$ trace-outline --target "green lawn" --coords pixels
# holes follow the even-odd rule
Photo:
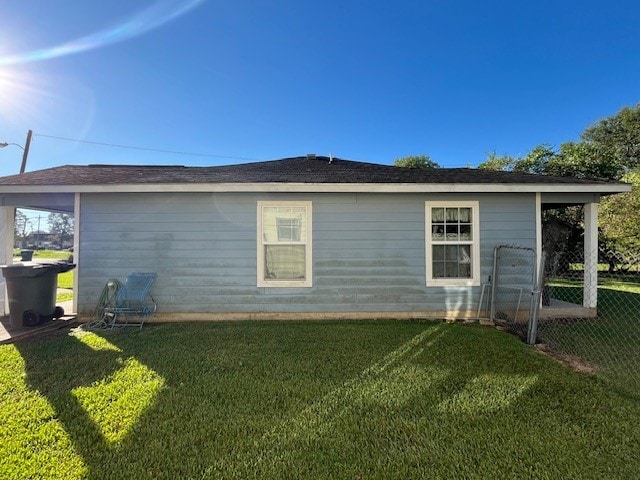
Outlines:
[[[58,286],[59,288],[63,288],[72,289],[73,287],[73,274],[74,274],[73,270],[71,270],[66,272],[58,274]]]
[[[513,336],[485,326],[420,322],[338,323],[169,324],[97,333],[82,333],[0,347],[0,478],[90,478],[94,479],[193,478],[201,479],[234,478],[381,478],[541,478],[636,478],[640,468],[640,401],[611,391],[598,379],[577,374],[532,349]]]
[[[56,259],[61,259],[66,260],[73,254],[66,250],[33,250],[33,258]],[[21,251],[26,249],[13,249],[13,255],[19,257]]]
[[[73,254],[68,251],[62,250],[34,250],[34,258],[58,259],[62,259],[66,260]]]
[[[58,274],[57,286],[60,288],[73,289],[73,278],[74,272],[71,270],[66,272]],[[73,292],[63,292],[61,293],[57,293],[56,298],[56,302],[58,303],[74,299],[73,298]]]
[[[59,303],[72,300],[73,298],[73,293],[71,292],[63,292],[61,293],[57,293],[56,298],[56,303]]]

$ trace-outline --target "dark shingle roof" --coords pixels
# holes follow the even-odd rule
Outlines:
[[[381,184],[553,184],[611,185],[611,182],[474,169],[462,168],[412,169],[332,158],[308,156],[261,162],[210,167],[108,165],[67,165],[10,176],[0,177],[0,185],[43,185],[113,185],[136,184],[193,184],[216,183],[290,183]]]

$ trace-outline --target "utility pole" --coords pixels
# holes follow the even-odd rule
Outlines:
[[[26,169],[26,165],[31,141],[33,133],[32,130],[28,130],[24,148],[21,144],[6,142],[0,142],[0,148],[4,148],[10,145],[16,146],[22,149],[23,151],[22,161],[20,170],[20,174],[24,173]]]
[[[30,128],[27,133],[27,135],[25,143],[20,171],[20,174],[24,173],[26,169],[27,160],[31,141],[32,136],[33,132]]]

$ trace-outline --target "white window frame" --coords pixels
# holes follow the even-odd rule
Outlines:
[[[479,201],[425,201],[425,239],[426,247],[425,251],[426,267],[426,286],[480,286],[480,236],[479,205]],[[472,241],[432,241],[432,208],[457,208],[471,208],[472,234]],[[435,245],[471,245],[471,278],[434,278],[433,274],[432,247]]]
[[[312,201],[257,201],[257,287],[264,287],[289,288],[294,287],[312,287],[312,207]],[[263,210],[267,207],[304,207],[306,211],[306,241],[299,241],[265,242],[263,227]],[[265,278],[265,246],[270,244],[293,245],[305,245],[305,280],[273,280]]]

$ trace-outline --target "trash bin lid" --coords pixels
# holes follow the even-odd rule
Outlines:
[[[27,277],[34,277],[53,272],[46,264],[31,264],[27,265],[20,263],[7,265],[0,265],[4,278]]]
[[[58,269],[58,273],[63,273],[71,270],[75,268],[77,264],[65,262],[58,262],[55,264]]]
[[[0,267],[5,278],[12,277],[33,277],[45,274],[56,274],[66,272],[76,267],[76,264],[65,262],[57,262],[53,263],[28,263],[30,264],[19,263],[8,265],[0,265]]]

